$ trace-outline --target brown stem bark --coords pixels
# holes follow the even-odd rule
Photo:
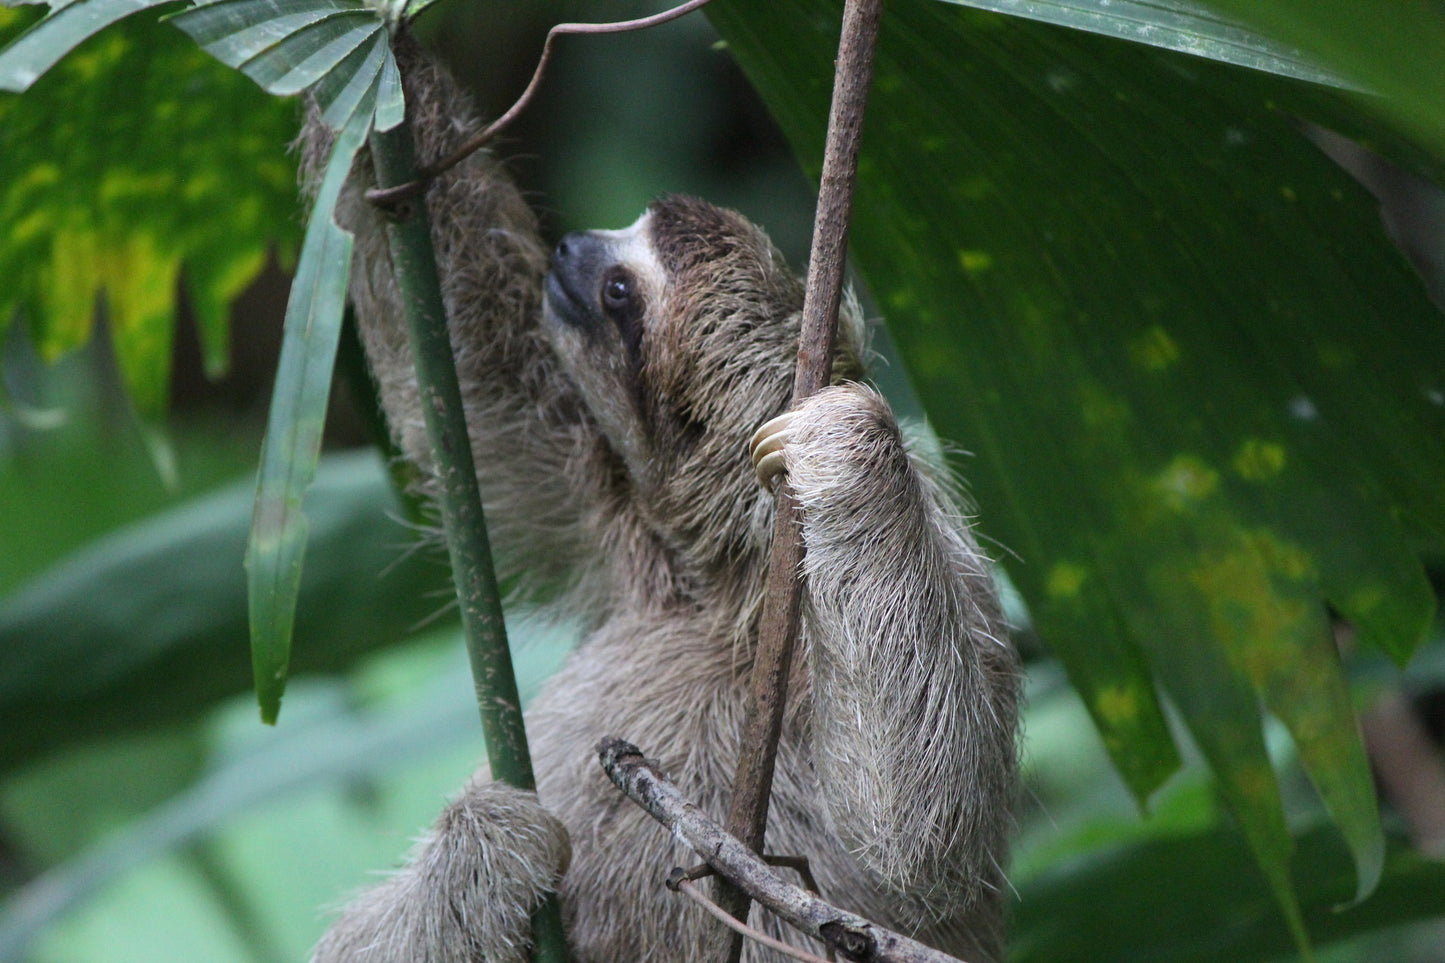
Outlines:
[[[807,279],[793,405],[829,384],[862,128],[883,0],[846,0]],[[752,708],[743,737],[726,828],[756,852],[761,852],[793,650],[799,627],[802,588],[800,570],[803,557],[800,510],[785,481],[779,487],[772,552],[751,687]],[[735,918],[746,921],[750,898],[743,890],[720,880],[716,901]],[[729,932],[725,951],[716,958],[738,963],[743,937]]]

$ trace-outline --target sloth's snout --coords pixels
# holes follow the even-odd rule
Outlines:
[[[567,234],[558,242],[552,254],[550,268],[544,286],[547,307],[554,317],[574,327],[587,328],[600,322],[598,292],[602,273],[609,264],[610,253],[605,239],[590,231],[580,231]]]

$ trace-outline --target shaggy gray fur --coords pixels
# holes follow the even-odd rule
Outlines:
[[[611,786],[592,750],[605,734],[631,739],[669,770],[681,791],[716,816],[724,813],[738,748],[770,535],[774,499],[758,486],[747,456],[752,431],[788,405],[803,287],[761,231],[738,215],[689,198],[663,198],[629,231],[605,233],[645,303],[640,341],[629,354],[617,329],[567,325],[541,295],[548,260],[534,215],[495,159],[479,153],[432,186],[428,201],[479,474],[500,565],[524,586],[565,584],[546,603],[584,623],[585,640],[528,712],[541,804],[478,773],[400,872],[350,905],[316,950],[317,961],[513,961],[528,939],[526,915],[572,855],[559,887],[568,934],[578,963],[695,960],[717,939],[714,921],[660,885],[669,868],[697,861]],[[973,962],[1001,957],[1003,865],[1015,783],[1017,670],[982,556],[953,500],[905,444],[885,401],[851,382],[811,398],[794,414],[784,452],[787,474],[804,507],[808,589],[767,834],[770,852],[807,855],[825,898]],[[359,195],[371,176],[362,161],[341,203],[340,222],[358,232],[352,295],[393,432],[424,475],[430,461],[381,221]],[[403,41],[399,51],[423,158],[438,157],[478,125],[469,105],[444,72]],[[838,344],[838,380],[860,377],[865,335],[856,303],[848,301]],[[302,135],[313,179],[330,140],[313,117]],[[762,927],[795,944],[801,937],[766,917]],[[766,958],[750,944],[745,960]]]

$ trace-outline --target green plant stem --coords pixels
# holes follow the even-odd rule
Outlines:
[[[492,777],[522,789],[536,788],[504,622],[437,271],[424,199],[419,197],[392,208],[387,229],[394,269],[405,310],[426,424],[433,451],[440,507],[470,660]],[[404,123],[388,131],[374,131],[369,141],[379,184],[383,188],[416,179],[415,148],[409,125]],[[566,963],[566,948],[556,896],[548,898],[533,917],[534,959],[539,963]]]

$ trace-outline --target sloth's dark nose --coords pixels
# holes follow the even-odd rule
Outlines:
[[[556,246],[555,257],[558,261],[567,261],[576,257],[585,244],[585,234],[581,232],[571,232],[563,237]]]
[[[603,240],[590,231],[577,231],[565,235],[556,246],[553,259],[555,264],[580,266],[596,258],[602,254],[605,244]]]

